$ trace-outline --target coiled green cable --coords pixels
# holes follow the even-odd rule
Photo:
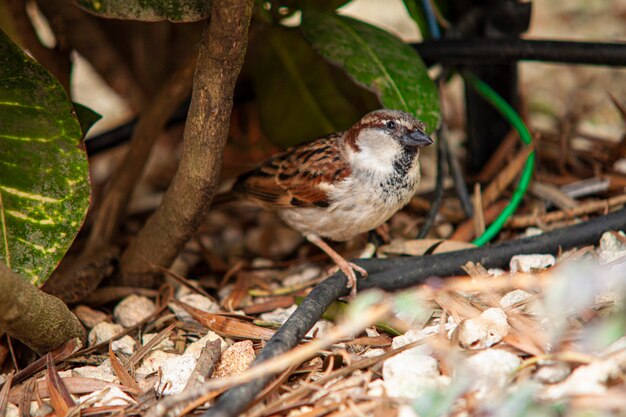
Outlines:
[[[516,210],[523,198],[531,181],[535,163],[535,150],[529,154],[520,179],[511,199],[507,205],[498,216],[487,228],[484,233],[471,242],[478,246],[482,246],[486,244],[498,234],[510,217]],[[532,145],[532,137],[528,129],[517,112],[498,94],[488,85],[470,73],[464,71],[463,76],[466,82],[473,88],[499,112],[512,126],[518,133],[523,143],[527,145]]]

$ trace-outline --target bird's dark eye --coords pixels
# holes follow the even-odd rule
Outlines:
[[[390,130],[395,130],[397,126],[397,124],[393,121],[387,121],[386,123],[386,127]]]

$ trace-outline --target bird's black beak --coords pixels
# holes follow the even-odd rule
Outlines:
[[[428,146],[434,143],[433,141],[427,134],[420,130],[416,130],[406,134],[400,138],[400,143],[405,146],[410,147],[416,147],[420,148]]]

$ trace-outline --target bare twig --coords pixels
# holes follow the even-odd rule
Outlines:
[[[154,283],[156,273],[152,265],[169,266],[187,240],[192,236],[207,210],[217,187],[221,166],[222,156],[228,133],[234,87],[242,65],[247,45],[247,36],[253,0],[229,0],[212,3],[210,23],[203,33],[195,75],[192,99],[184,134],[182,156],[178,170],[159,207],[124,253],[121,260],[121,270],[127,285]]]
[[[124,159],[116,171],[110,183],[109,189],[96,214],[86,247],[84,251],[89,252],[110,241],[114,236],[120,221],[124,215],[133,190],[138,181],[150,154],[150,150],[172,114],[189,93],[191,88],[193,72],[196,62],[195,54],[173,74],[142,113],[135,128],[134,128],[130,147]]]
[[[39,6],[48,19],[57,39],[71,48],[76,50],[89,61],[109,85],[123,97],[127,99],[130,106],[134,111],[138,111],[143,107],[144,95],[127,64],[109,42],[105,33],[96,23],[95,18],[82,11],[74,5],[54,0],[36,0]]]
[[[515,228],[524,228],[573,218],[580,216],[614,208],[626,204],[626,195],[620,195],[604,200],[590,201],[585,203],[581,203],[577,206],[569,210],[556,211],[540,215],[534,214],[513,216],[505,226]]]
[[[71,63],[69,53],[58,41],[54,49],[46,48],[40,41],[29,17],[26,11],[27,2],[22,0],[8,0],[7,5],[11,12],[13,19],[21,40],[23,41],[24,45],[36,60],[50,71],[54,77],[58,80],[66,92],[70,93],[70,79]]]

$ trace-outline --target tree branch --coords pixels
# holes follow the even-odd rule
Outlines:
[[[224,0],[219,2],[212,2],[210,23],[203,33],[195,75],[192,99],[184,134],[182,158],[178,170],[159,207],[124,253],[121,260],[121,271],[127,285],[153,285],[158,272],[153,266],[169,266],[184,244],[196,229],[207,210],[217,187],[221,166],[223,151],[227,139],[234,87],[243,62],[247,45],[247,35],[254,0]]]
[[[63,302],[57,298],[41,291],[8,268],[4,263],[0,262],[0,330],[19,340],[38,353],[42,354],[57,348],[70,339],[77,337],[84,341],[84,331],[79,321]]]

